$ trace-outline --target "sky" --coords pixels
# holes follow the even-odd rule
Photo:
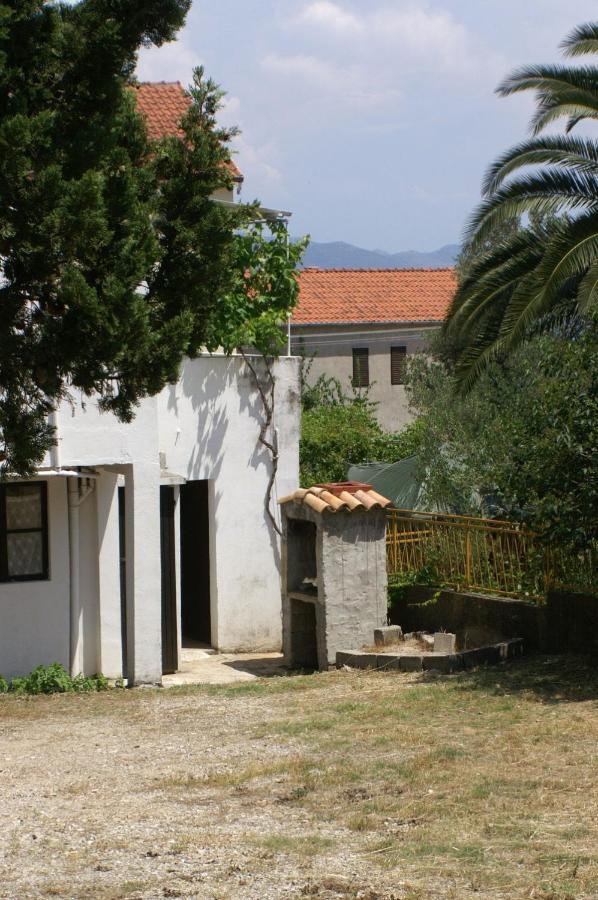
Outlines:
[[[184,28],[175,43],[142,51],[137,72],[139,79],[190,82],[194,66],[201,65],[228,92],[221,114],[222,124],[239,126],[241,133],[235,140],[236,161],[245,175],[242,198],[248,201],[258,198],[264,206],[293,211],[291,233],[308,234],[316,241],[346,241],[370,249],[394,252],[410,249],[429,250],[460,241],[468,217],[479,199],[482,175],[494,157],[526,135],[533,97],[498,98],[494,88],[509,71],[523,64],[559,61],[559,43],[577,24],[595,19],[597,0],[342,0],[195,0]]]

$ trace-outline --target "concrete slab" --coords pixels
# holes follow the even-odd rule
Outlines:
[[[162,683],[164,687],[197,684],[227,684],[254,680],[259,678],[285,674],[286,670],[282,653],[221,654],[207,648],[183,649],[181,656],[181,669],[173,674],[163,676]]]

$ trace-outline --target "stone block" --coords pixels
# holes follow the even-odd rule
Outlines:
[[[400,661],[400,670],[408,672],[417,671],[421,671],[423,667],[423,656],[420,654],[404,654],[399,657]]]
[[[454,633],[440,632],[434,632],[434,651],[449,654],[454,654],[456,647],[456,636]]]
[[[377,656],[377,668],[383,670],[396,670],[400,669],[400,663],[401,655],[390,653],[379,653]]]
[[[364,653],[357,651],[337,651],[336,658],[336,667],[346,666],[360,669],[377,668],[377,655],[373,653]]]
[[[435,670],[444,673],[450,673],[463,669],[463,661],[460,654],[440,654],[438,655],[427,655],[423,657],[423,666],[424,670]]]
[[[391,625],[378,628],[374,630],[374,642],[376,647],[392,646],[403,640],[402,628],[397,625]]]
[[[497,645],[489,646],[465,651],[461,654],[465,667],[473,667],[483,665],[493,665],[501,661],[501,655]]]

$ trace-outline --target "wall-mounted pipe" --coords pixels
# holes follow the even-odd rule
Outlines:
[[[69,566],[70,588],[69,592],[70,608],[70,672],[73,677],[83,672],[82,618],[83,612],[80,590],[80,508],[85,499],[93,492],[95,486],[95,479],[87,479],[84,485],[80,477],[69,477],[67,483],[68,508],[69,552]]]
[[[55,438],[55,442],[51,447],[49,452],[51,464],[55,470],[61,470],[61,460],[59,427],[60,426],[58,409],[54,409],[49,415],[48,418],[49,424],[54,428]]]
[[[82,608],[80,600],[80,585],[79,581],[80,567],[79,524],[79,480],[75,478],[69,478],[67,483],[68,501],[69,555],[70,595],[70,670],[71,676],[78,675],[82,670],[82,648],[81,644],[82,630]]]

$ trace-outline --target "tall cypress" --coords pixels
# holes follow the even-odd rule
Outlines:
[[[132,83],[138,48],[171,40],[184,22],[191,0],[85,0],[71,5],[32,0],[0,0],[0,447],[2,472],[27,474],[39,463],[54,438],[46,416],[73,387],[97,397],[101,406],[129,422],[140,399],[159,391],[167,381],[175,379],[183,355],[197,353],[204,339],[218,299],[228,291],[233,277],[233,233],[241,215],[210,202],[213,191],[230,183],[227,143],[232,132],[218,128],[215,117],[220,94],[198,69],[191,92],[192,104],[183,124],[183,135],[151,143],[136,105]]]

